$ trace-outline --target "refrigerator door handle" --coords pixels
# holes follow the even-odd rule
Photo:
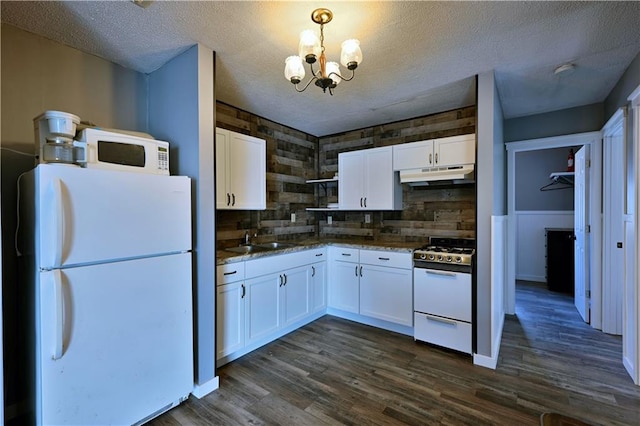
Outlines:
[[[59,179],[54,179],[52,183],[53,187],[54,209],[54,221],[55,233],[53,267],[59,267],[62,263],[62,255],[64,244],[64,209],[62,193],[62,181]]]
[[[55,342],[54,353],[52,357],[53,360],[57,360],[62,357],[64,349],[64,308],[62,278],[61,270],[57,269],[53,271],[53,276],[55,312]]]

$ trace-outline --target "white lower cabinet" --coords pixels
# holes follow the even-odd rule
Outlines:
[[[243,282],[236,282],[230,284],[220,285],[217,287],[216,330],[216,353],[217,359],[241,349],[245,346],[245,300],[246,288]]]
[[[360,282],[360,314],[399,324],[409,326],[413,326],[413,292],[412,271],[405,269],[368,265],[364,265]]]
[[[359,250],[355,249],[338,247],[330,247],[331,271],[331,277],[329,285],[329,307],[344,311],[358,314],[360,301]]]
[[[283,279],[280,287],[281,315],[284,327],[301,320],[310,314],[311,310],[311,298],[312,294],[310,291],[310,267],[306,266],[287,270],[283,274]]]
[[[331,278],[329,286],[329,306],[338,310],[374,318],[409,327],[413,326],[413,283],[411,254],[378,250],[362,250],[338,247],[331,247]]]
[[[290,331],[295,327],[313,319],[314,315],[326,308],[326,249],[322,248],[281,255],[270,256],[242,262],[217,266],[216,357],[224,362],[234,359]]]
[[[280,277],[276,274],[269,275],[246,280],[247,293],[246,304],[246,343],[247,345],[259,340],[271,334],[279,329],[281,324],[280,309]]]
[[[314,313],[325,310],[327,306],[327,263],[325,259],[323,261],[315,263],[311,265],[311,312]],[[323,256],[326,257],[323,252]]]

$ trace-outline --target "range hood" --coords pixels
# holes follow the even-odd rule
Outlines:
[[[474,167],[473,163],[467,165],[437,168],[412,169],[400,171],[400,182],[414,186],[438,184],[448,184],[473,183],[475,178]]]

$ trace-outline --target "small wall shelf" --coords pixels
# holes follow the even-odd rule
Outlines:
[[[338,180],[337,176],[332,178],[318,179],[305,180],[307,184],[319,184],[324,190],[325,196],[327,193],[327,186],[330,184],[338,184]],[[308,211],[324,211],[322,212],[331,211],[337,211],[339,208],[319,207],[310,207],[305,209]]]

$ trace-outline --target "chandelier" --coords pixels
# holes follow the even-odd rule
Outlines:
[[[300,34],[299,55],[286,57],[284,75],[295,87],[296,91],[303,92],[313,82],[326,93],[327,89],[332,96],[333,90],[342,80],[349,81],[353,79],[355,70],[362,61],[362,54],[358,40],[354,39],[347,40],[342,43],[341,64],[351,71],[351,76],[347,79],[340,74],[340,68],[338,62],[327,62],[325,57],[324,36],[323,31],[324,25],[332,21],[333,13],[328,9],[320,8],[312,11],[311,18],[313,22],[320,25],[320,39],[312,30],[305,30]],[[310,67],[311,79],[301,88],[297,85],[305,78],[305,71],[302,58]],[[313,64],[319,60],[319,70],[314,71]]]

